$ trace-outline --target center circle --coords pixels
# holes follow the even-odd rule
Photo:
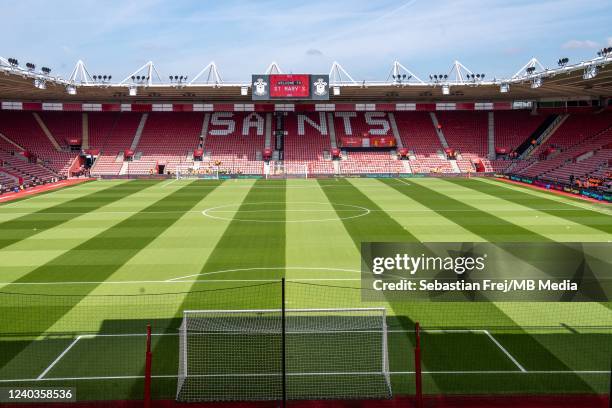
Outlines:
[[[257,203],[251,203],[231,204],[213,207],[203,210],[202,214],[207,217],[220,220],[265,223],[305,223],[344,220],[367,216],[370,212],[369,208],[347,204],[336,204],[328,202],[259,202]],[[291,215],[298,217],[302,214],[307,214],[307,218],[291,219]],[[284,219],[275,219],[275,214],[282,214]]]

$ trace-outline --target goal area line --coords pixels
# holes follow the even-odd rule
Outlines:
[[[519,369],[515,370],[458,370],[450,371],[446,370],[422,371],[422,374],[433,375],[499,375],[514,374],[549,375],[596,375],[609,374],[609,370],[527,370],[496,340],[487,329],[425,329],[423,333],[440,334],[478,334],[486,336]],[[120,334],[80,334],[75,337],[49,336],[48,339],[59,338],[73,339],[71,343],[65,348],[37,378],[7,379],[0,379],[0,384],[5,383],[51,381],[77,381],[100,380],[129,380],[145,378],[143,375],[109,376],[57,377],[45,377],[49,372],[59,363],[80,340],[102,338],[147,337],[147,333],[122,333]],[[311,373],[287,373],[287,376],[337,376],[348,375],[352,376],[381,374],[380,372],[315,372]],[[234,377],[254,377],[277,376],[281,373],[264,373],[242,374],[236,373],[234,374],[217,374],[197,375],[193,377],[211,378]],[[367,333],[379,333],[375,330],[337,330],[339,331],[311,332],[320,334]],[[244,333],[236,331],[226,332],[200,333],[204,335],[243,335]],[[413,330],[399,329],[391,329],[386,332],[393,334],[412,334]],[[389,375],[414,375],[416,371],[390,371]],[[181,333],[151,333],[153,337],[170,336],[178,337]],[[177,378],[178,374],[169,374],[167,375],[152,375],[151,378]],[[310,331],[288,331],[287,334],[308,334]],[[357,308],[351,310],[374,310]],[[266,334],[266,332],[260,332],[252,334]],[[261,309],[275,311],[277,309]],[[333,309],[318,309],[322,311]]]
[[[609,370],[568,370],[564,371],[554,370],[534,370],[530,371],[510,370],[477,370],[473,371],[422,371],[422,374],[431,375],[538,375],[598,375],[609,374]],[[77,377],[51,377],[19,379],[0,379],[0,384],[4,383],[31,382],[75,381],[102,380],[132,380],[145,378],[145,375],[129,375],[125,376],[99,376]],[[378,372],[374,373],[368,372],[328,372],[324,373],[287,373],[287,376],[324,376],[357,375],[378,375],[382,373]],[[281,376],[281,373],[275,374],[225,374],[195,375],[192,377],[205,378],[228,377],[264,377]],[[415,371],[390,371],[389,375],[414,375]],[[151,378],[178,378],[177,374],[162,375],[152,375]]]

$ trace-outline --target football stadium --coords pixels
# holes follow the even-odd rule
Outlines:
[[[358,79],[337,61],[323,70],[295,73],[274,62],[229,81],[214,61],[198,71],[174,75],[150,61],[133,69],[101,74],[81,60],[63,74],[19,56],[0,56],[0,407],[421,407],[609,407],[612,379],[612,48],[603,46],[578,61],[562,56],[546,64],[533,57],[522,66],[508,66],[503,76],[473,71],[457,60],[427,75],[396,60],[375,80]]]

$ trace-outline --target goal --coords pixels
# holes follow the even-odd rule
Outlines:
[[[184,311],[179,338],[179,367],[176,400],[182,402],[275,400],[288,399],[351,399],[390,398],[392,394],[388,362],[386,315],[385,308],[356,308],[352,309],[287,309],[284,313],[279,309],[195,311]]]
[[[308,178],[309,173],[308,170],[308,165],[303,163],[295,163],[275,162],[271,162],[268,173],[266,175],[267,177],[272,178]]]
[[[178,165],[175,172],[176,176],[176,179],[219,179],[219,172],[218,167],[214,166],[209,168],[202,167],[198,167],[191,165]]]

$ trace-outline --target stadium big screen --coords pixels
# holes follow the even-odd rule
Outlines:
[[[274,98],[308,98],[310,95],[310,75],[299,74],[301,75],[270,75],[270,96]]]
[[[258,100],[329,100],[329,75],[293,74],[262,74],[260,75],[252,75],[252,100]]]

